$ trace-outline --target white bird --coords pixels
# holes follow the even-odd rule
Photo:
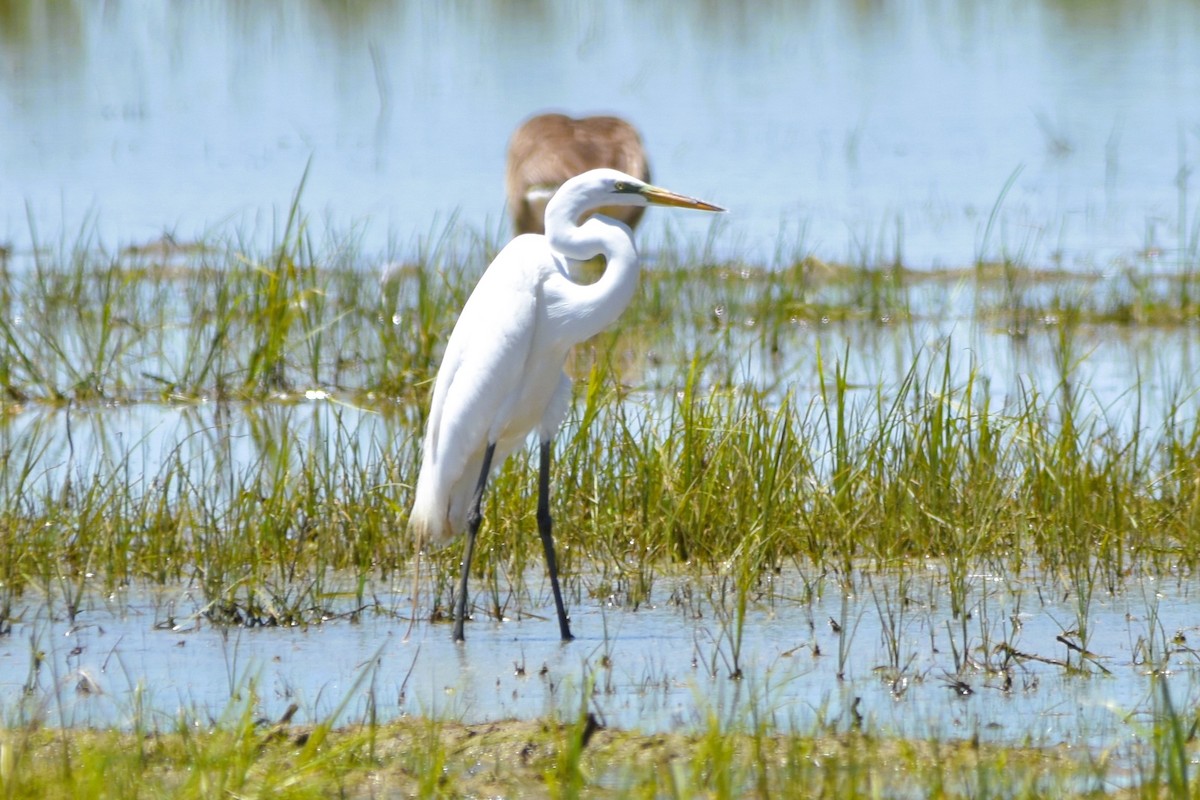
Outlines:
[[[593,116],[574,119],[557,112],[533,116],[521,124],[511,137],[507,153],[506,176],[506,193],[508,212],[516,233],[544,233],[544,210],[550,197],[568,179],[591,169],[608,167],[632,175],[645,182],[651,182],[649,165],[640,134],[629,122],[615,116]],[[625,206],[605,209],[600,212],[617,219],[636,229],[645,206]]]
[[[639,260],[628,225],[602,215],[583,218],[596,207],[661,205],[723,212],[720,207],[662,189],[612,169],[596,169],[570,179],[553,195],[545,212],[546,233],[516,236],[495,258],[468,299],[452,331],[434,385],[421,467],[407,530],[419,546],[444,544],[465,530],[467,538],[456,602],[453,638],[462,642],[468,577],[481,515],[481,501],[490,473],[535,430],[540,444],[538,526],[545,552],[562,640],[572,639],[558,581],[549,510],[550,444],[569,407],[571,384],[563,369],[569,348],[592,337],[616,320],[632,299],[639,277]],[[603,256],[606,270],[594,284],[578,284],[569,277],[574,264]]]

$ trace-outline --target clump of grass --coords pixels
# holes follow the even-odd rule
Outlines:
[[[1021,747],[894,738],[879,734],[788,731],[765,723],[750,727],[710,718],[697,733],[646,734],[595,727],[589,716],[566,724],[555,718],[470,725],[429,718],[412,718],[381,725],[366,722],[338,727],[257,720],[249,703],[239,703],[216,723],[181,718],[174,728],[138,733],[84,730],[66,732],[32,726],[7,726],[0,730],[0,791],[11,798],[132,796],[189,798],[228,794],[282,797],[371,796],[386,794],[426,796],[639,796],[696,797],[790,796],[801,786],[806,793],[850,798],[888,796],[899,786],[925,797],[1001,796],[1005,797],[1088,796],[1113,780],[1124,782],[1103,760],[1092,760],[1068,749]],[[1135,793],[1141,796],[1186,796],[1196,782],[1148,778]]]
[[[772,271],[734,262],[717,265],[705,249],[684,261],[664,251],[620,324],[573,355],[578,401],[556,449],[555,506],[563,569],[572,598],[614,597],[633,608],[652,599],[659,574],[676,571],[730,575],[749,602],[770,593],[768,577],[789,561],[848,577],[863,563],[879,569],[916,556],[945,561],[953,617],[965,620],[973,592],[968,577],[982,565],[1012,574],[1035,564],[1077,592],[1081,635],[1095,587],[1113,588],[1135,571],[1196,568],[1200,498],[1190,477],[1200,462],[1200,428],[1187,422],[1191,385],[1181,382],[1164,414],[1132,426],[1083,412],[1078,332],[1106,309],[1086,306],[1012,263],[996,276],[983,266],[964,274],[870,273],[801,259]],[[274,247],[251,255],[235,241],[105,253],[86,235],[9,273],[0,301],[0,385],[10,409],[0,427],[5,473],[0,490],[0,610],[11,619],[28,587],[67,586],[73,596],[94,585],[195,580],[215,620],[289,625],[363,608],[368,583],[406,568],[412,553],[402,536],[426,405],[440,346],[493,245],[449,226],[421,243],[416,261],[382,270],[345,241],[313,242],[296,199]],[[888,353],[900,324],[917,325],[935,290],[962,292],[965,283],[986,299],[974,309],[1017,303],[1025,320],[1055,317],[1017,339],[1047,338],[1058,367],[1054,382],[995,399],[973,365],[961,372],[950,335],[897,354],[893,370],[870,376],[848,338]],[[540,601],[537,576],[532,463],[518,458],[495,478],[477,564],[489,612],[502,615]],[[159,413],[178,410],[178,428],[125,429],[139,409]],[[352,608],[333,587],[348,574],[355,589]]]
[[[452,224],[421,241],[411,263],[385,258],[386,268],[345,239],[312,240],[297,193],[276,244],[263,253],[250,252],[238,238],[105,252],[85,230],[53,253],[41,246],[24,267],[7,266],[0,316],[0,385],[10,402],[53,404],[197,399],[261,400],[300,389],[322,388],[420,403],[439,357],[438,348],[495,245]],[[1159,306],[1178,303],[1178,285],[1169,276],[1130,290],[1120,276],[1098,292],[1096,278],[1033,270],[1009,260],[1001,272],[876,270],[825,264],[806,258],[770,269],[738,262],[713,263],[705,251],[686,261],[667,250],[643,276],[643,287],[617,329],[599,338],[621,376],[644,381],[647,366],[681,368],[699,355],[709,376],[738,382],[751,352],[760,374],[783,382],[794,376],[790,352],[800,332],[843,323],[866,322],[883,326],[916,321],[951,307],[966,308],[981,320],[1021,313],[1009,328],[1020,335],[1063,318],[1079,324],[1124,320],[1146,325],[1172,326],[1196,317],[1195,307],[1166,314]],[[966,291],[978,300],[973,306],[949,299]]]

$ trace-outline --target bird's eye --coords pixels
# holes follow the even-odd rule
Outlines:
[[[630,186],[627,182],[621,181],[616,181],[613,186],[614,192],[619,193],[626,193],[631,190]]]

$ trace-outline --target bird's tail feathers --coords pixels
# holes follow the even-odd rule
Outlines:
[[[448,504],[443,500],[439,501],[439,493],[430,481],[419,478],[416,486],[414,502],[408,523],[408,536],[416,543],[418,550],[426,547],[439,548],[447,544],[453,539],[454,533],[449,521]]]

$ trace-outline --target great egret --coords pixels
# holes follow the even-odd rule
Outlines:
[[[544,233],[544,209],[553,192],[568,179],[591,169],[608,167],[630,174],[647,183],[652,180],[640,134],[629,122],[613,116],[596,116],[574,119],[561,114],[543,114],[528,119],[514,133],[509,144],[506,173],[506,191],[508,211],[516,233]],[[645,208],[641,206],[623,206],[602,210],[607,214],[635,228]]]
[[[540,450],[537,517],[563,641],[572,638],[559,586],[549,507],[549,476],[552,439],[567,412],[571,384],[563,369],[568,349],[602,331],[619,316],[631,300],[640,274],[638,257],[628,225],[603,215],[582,219],[598,207],[662,205],[722,212],[720,207],[662,189],[612,169],[596,169],[566,181],[546,207],[546,235],[518,235],[495,258],[468,299],[452,331],[435,382],[408,533],[419,545],[443,545],[465,529],[467,536],[456,603],[453,639],[462,642],[469,571],[481,517],[481,501],[490,473],[536,429]],[[602,256],[607,267],[597,283],[583,285],[569,278],[572,264]]]

